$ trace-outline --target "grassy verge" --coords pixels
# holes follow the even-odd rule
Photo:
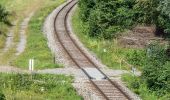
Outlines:
[[[61,67],[61,65],[57,64],[53,64],[53,56],[50,51],[47,45],[47,41],[43,34],[41,30],[42,28],[43,23],[48,14],[59,5],[65,1],[63,0],[59,0],[55,1],[50,1],[46,3],[46,5],[42,6],[44,7],[40,9],[31,20],[29,24],[28,32],[27,43],[26,49],[23,54],[18,57],[14,62],[14,66],[23,67],[21,68],[26,68],[28,66],[28,62],[30,58],[34,58],[35,60],[35,67],[36,69],[49,68],[54,68]]]
[[[33,76],[26,74],[4,74],[0,73],[0,94],[0,98],[5,96],[6,100],[45,100],[79,100],[83,99],[79,96],[77,94],[75,90],[72,86],[71,84],[72,82],[72,77],[68,77],[61,75],[51,75],[47,74],[45,75],[37,74],[31,75]],[[3,100],[2,98],[1,100]]]
[[[116,39],[112,40],[107,40],[91,38],[87,33],[87,29],[88,31],[86,23],[83,23],[79,17],[79,10],[78,8],[73,16],[72,21],[73,25],[73,29],[76,34],[80,39],[83,44],[92,51],[95,52],[95,53],[99,59],[101,59],[102,62],[109,67],[113,69],[128,69],[126,70],[130,69],[123,61],[123,60],[125,57],[124,55],[128,54],[127,53],[127,52],[131,52],[133,50],[128,49],[124,49],[120,48],[117,44],[117,40]]]

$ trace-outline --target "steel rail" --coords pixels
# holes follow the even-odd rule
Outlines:
[[[73,7],[77,4],[77,0],[69,9],[66,13],[66,15],[64,19],[64,24],[66,32],[73,43],[76,47],[81,53],[88,61],[89,62],[98,70],[108,79],[105,80],[107,80],[115,87],[129,100],[131,100],[131,99],[125,92],[121,91],[123,90],[118,86],[119,85],[110,80],[109,78],[106,74],[102,72],[98,66],[98,65],[95,64],[83,51],[80,47],[70,35],[71,33],[68,29],[67,23],[68,17],[69,12],[71,11]],[[76,65],[77,66],[86,74],[90,81],[95,87],[103,96],[106,100],[110,100],[109,99],[105,94],[95,83],[90,77],[86,71],[84,70],[83,69],[78,63],[72,56],[67,49],[64,44],[65,43],[62,43],[60,36],[56,33],[58,33],[56,27],[56,22],[59,15],[65,7],[66,7],[74,1],[76,0],[73,0],[69,2],[60,9],[55,18],[54,23],[54,27],[55,33],[58,39],[60,44],[61,44],[63,48],[69,56],[71,59]]]
[[[88,73],[83,70],[82,69],[79,65],[74,59],[68,52],[64,45],[61,41],[61,40],[58,35],[57,32],[56,28],[54,28],[55,32],[57,36],[60,43],[66,52],[76,65],[87,75],[90,80],[90,81],[95,87],[103,96],[105,98],[107,99],[105,100],[110,100],[108,98],[101,90],[90,78],[91,77],[87,74]],[[61,8],[60,10],[57,14],[54,21],[54,27],[56,26],[55,23],[60,12],[67,6],[75,0],[72,0],[72,1],[68,3],[63,7],[62,6],[62,10]],[[69,12],[74,6],[75,4],[76,6],[76,2],[70,9]]]

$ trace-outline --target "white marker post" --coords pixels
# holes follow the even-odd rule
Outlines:
[[[29,59],[29,70],[32,71],[34,70],[34,59]]]

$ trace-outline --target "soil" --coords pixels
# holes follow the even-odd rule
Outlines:
[[[125,35],[120,36],[118,40],[118,45],[119,43],[122,47],[129,48],[144,48],[149,44],[156,41],[157,42],[162,44],[166,44],[168,42],[165,39],[160,36],[156,35],[156,30],[155,26],[137,26],[131,30],[128,31],[123,34]]]

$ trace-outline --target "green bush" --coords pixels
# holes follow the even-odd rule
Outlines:
[[[95,4],[95,1],[93,0],[79,0],[80,14],[81,19],[84,21],[88,21],[89,15],[90,15],[90,11],[94,8]]]
[[[135,4],[134,0],[114,0],[116,1],[110,0],[106,1],[96,0],[92,0],[88,1],[80,0],[79,7],[80,5],[80,16],[83,21],[85,20],[89,22],[88,24],[89,26],[89,32],[90,36],[97,37],[103,36],[105,39],[109,39],[114,37],[118,34],[115,33],[122,31],[125,28],[129,27],[133,25],[133,5]]]
[[[152,44],[148,47],[147,58],[146,56],[147,61],[144,67],[142,75],[142,78],[146,81],[148,88],[152,90],[152,91],[156,91],[157,95],[161,96],[167,93],[170,93],[170,86],[169,88],[170,84],[170,67],[169,69],[170,64],[170,60],[166,54],[166,50],[165,47],[157,44]]]
[[[168,0],[162,0],[164,1],[156,0],[109,0],[105,1],[99,0],[81,0],[79,1],[80,13],[80,17],[84,22],[88,22],[89,29],[88,33],[93,37],[103,37],[106,39],[110,39],[117,36],[117,34],[125,29],[127,29],[131,28],[137,24],[141,24],[152,25],[152,24],[156,25],[158,30],[163,30],[161,34],[161,35],[165,35],[162,33],[166,33],[167,34],[167,36],[170,31],[170,17],[169,6],[170,4]]]
[[[165,32],[170,33],[170,20],[169,22],[170,18],[170,0],[162,0],[158,8],[159,11],[161,11],[161,13],[164,17],[164,22],[163,23],[159,22],[161,23],[160,26],[164,26],[165,30]]]
[[[146,60],[146,54],[145,50],[134,50],[130,52],[126,55],[126,57],[127,61],[131,64],[135,66],[143,66],[145,64]]]

